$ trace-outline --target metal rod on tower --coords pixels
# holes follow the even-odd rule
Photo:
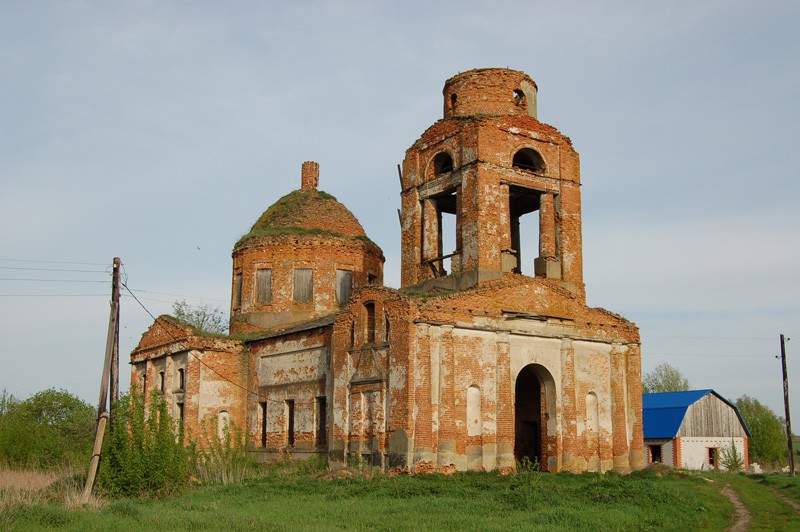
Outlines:
[[[98,405],[98,416],[96,428],[95,439],[86,482],[82,496],[82,504],[88,502],[92,492],[96,475],[98,469],[104,434],[109,418],[108,407],[109,381],[112,377],[112,364],[115,351],[118,355],[119,321],[120,277],[120,259],[116,256],[113,261],[111,306],[107,334],[107,340]],[[118,392],[118,369],[113,379],[117,382],[112,384]]]
[[[789,455],[789,459],[790,477],[795,475],[793,444],[792,437],[789,403],[788,382],[787,366],[786,362],[785,339],[783,333],[780,336],[781,355],[783,379],[783,389],[785,409],[786,430]]]

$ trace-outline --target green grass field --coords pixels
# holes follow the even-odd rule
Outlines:
[[[233,530],[413,530],[424,529],[447,530],[723,530],[732,524],[733,506],[718,492],[726,484],[735,489],[753,514],[752,529],[800,530],[800,514],[773,494],[774,488],[791,497],[800,495],[797,480],[786,478],[769,484],[766,477],[752,478],[741,475],[701,474],[661,469],[644,471],[625,476],[588,474],[580,475],[525,472],[510,476],[486,473],[397,477],[299,472],[272,468],[263,475],[228,486],[198,486],[181,495],[166,499],[108,499],[91,510],[69,509],[55,498],[17,501],[0,510],[0,529],[23,530],[43,529],[90,530],[218,529]]]

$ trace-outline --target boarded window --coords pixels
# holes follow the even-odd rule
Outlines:
[[[256,282],[257,304],[269,304],[272,300],[272,292],[271,288],[272,282],[272,270],[267,268],[262,269],[257,269]]]
[[[234,278],[234,307],[240,307],[242,300],[242,273],[237,273]]]
[[[313,297],[313,284],[312,269],[308,268],[296,268],[294,278],[294,301],[298,303],[304,303],[311,302]]]
[[[337,276],[336,281],[336,302],[340,305],[347,303],[350,298],[352,291],[352,271],[346,270],[341,270],[337,269],[336,272]]]

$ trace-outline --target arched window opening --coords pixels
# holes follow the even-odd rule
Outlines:
[[[593,392],[589,392],[586,397],[586,428],[597,433],[599,432],[599,408],[597,395]]]
[[[366,310],[367,339],[367,343],[374,344],[375,340],[375,302],[368,302],[364,304],[365,312]]]
[[[460,211],[460,188],[456,187],[444,191],[433,197],[424,200],[422,207],[426,218],[424,226],[423,257],[426,266],[430,267],[434,277],[442,277],[448,275],[448,272],[457,272],[461,250]]]
[[[503,252],[509,254],[510,258],[504,270],[531,276],[535,275],[534,262],[531,258],[537,257],[537,244],[540,237],[540,193],[534,190],[519,186],[509,185],[509,231],[511,238],[511,245],[509,250]]]
[[[471,385],[467,390],[467,436],[480,436],[482,433],[481,395],[480,388],[476,385]]]
[[[178,390],[181,391],[185,389],[185,371],[183,368],[179,368],[181,369],[178,369],[178,386],[179,384]]]
[[[450,96],[450,109],[453,110],[455,109],[457,101],[457,95],[454,93],[453,92]]]
[[[515,89],[513,95],[514,93],[514,97],[515,105],[519,106],[523,106],[525,103],[525,96],[523,91],[519,89]]]
[[[434,169],[434,174],[438,175],[451,172],[453,171],[453,160],[449,153],[445,152],[441,152],[435,156],[433,161]]]
[[[512,165],[517,168],[538,173],[544,173],[546,168],[544,160],[538,152],[530,148],[522,148],[514,154]]]
[[[390,324],[389,317],[387,313],[384,313],[384,318],[385,322],[384,327],[384,341],[389,344],[390,338]]]
[[[350,331],[350,344],[351,348],[355,346],[356,340],[355,322],[354,320],[351,324]]]

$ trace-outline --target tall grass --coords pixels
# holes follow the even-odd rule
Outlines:
[[[41,506],[55,503],[68,510],[81,508],[96,509],[103,507],[104,503],[103,499],[98,497],[91,497],[87,505],[81,504],[81,498],[85,477],[85,472],[78,472],[71,466],[65,466],[48,470],[10,467],[0,468],[0,515],[11,509],[23,507]]]
[[[259,474],[259,469],[255,462],[248,454],[246,450],[246,438],[243,430],[233,425],[224,428],[221,435],[202,422],[199,442],[193,442],[191,446],[191,476],[197,482],[205,484],[226,484],[237,483],[247,478],[251,478]]]

